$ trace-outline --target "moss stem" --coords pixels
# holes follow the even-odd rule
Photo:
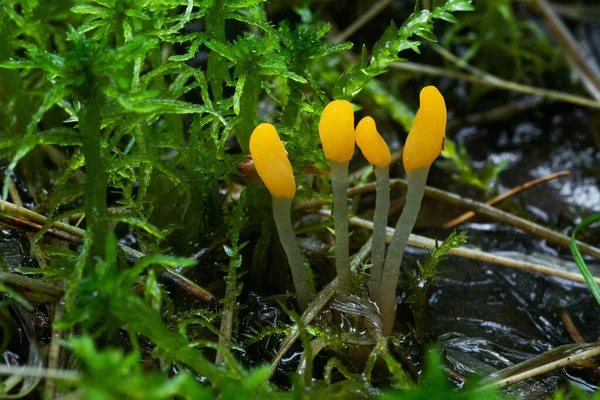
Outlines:
[[[86,216],[87,235],[92,238],[92,251],[89,258],[90,263],[94,263],[94,257],[104,257],[106,237],[108,233],[108,223],[106,219],[107,206],[106,201],[107,196],[108,178],[103,155],[100,116],[100,108],[101,104],[97,94],[94,93],[84,100],[79,116],[79,126],[82,136],[83,151],[85,159],[85,167],[86,177],[84,197],[84,208]]]
[[[333,210],[335,234],[335,251],[336,271],[339,278],[339,293],[343,294],[348,292],[351,288],[352,284],[352,277],[349,264],[349,240],[348,217],[347,188],[348,162],[338,162],[330,159],[333,205]]]
[[[302,255],[298,246],[296,237],[291,222],[291,210],[292,198],[278,198],[273,195],[273,215],[280,240],[288,259],[296,292],[297,301],[299,307],[302,312],[307,308],[310,300],[310,294],[308,278],[305,268]]]
[[[429,166],[414,169],[408,172],[408,187],[404,209],[397,223],[389,248],[385,262],[376,302],[383,316],[384,330],[384,335],[391,335],[394,325],[396,306],[396,289],[399,277],[401,264],[405,248],[408,242],[408,239],[414,226],[420,209],[429,170]]]
[[[370,294],[373,299],[378,291],[381,278],[385,257],[385,240],[390,201],[390,189],[389,166],[375,166],[374,169],[376,177],[376,201],[374,217],[373,241],[371,255],[372,264],[370,282]]]

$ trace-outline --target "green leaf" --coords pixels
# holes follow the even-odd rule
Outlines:
[[[393,21],[373,47],[372,59],[368,66],[361,62],[340,77],[334,88],[334,98],[350,100],[366,86],[370,79],[383,73],[392,62],[401,61],[397,54],[408,49],[418,52],[419,41],[410,38],[417,36],[429,40],[436,41],[433,31],[433,18],[450,19],[448,12],[470,10],[471,0],[455,0],[434,8],[432,12],[418,9],[405,20],[399,30]]]
[[[110,14],[110,10],[106,8],[95,6],[88,4],[77,4],[71,8],[71,11],[78,14],[85,14],[98,16],[100,18],[107,18]]]
[[[217,53],[223,57],[231,61],[236,62],[240,59],[235,52],[232,47],[225,43],[215,40],[210,40],[204,44],[211,50]]]
[[[595,213],[585,218],[576,226],[571,235],[570,248],[573,258],[586,282],[596,301],[600,304],[600,288],[596,282],[580,252],[577,245],[576,235],[582,230],[599,221],[600,221],[600,213]]]
[[[38,145],[43,144],[58,144],[66,146],[78,145],[81,143],[79,134],[78,136],[72,129],[59,128],[41,132],[37,134],[33,134],[27,135],[19,141],[14,150],[14,154],[9,164],[6,169],[3,189],[1,198],[6,199],[8,195],[8,188],[12,177],[12,173],[19,161]],[[3,146],[0,143],[0,148]]]
[[[236,84],[235,92],[233,96],[233,105],[234,113],[239,116],[240,110],[240,100],[242,96],[247,75],[244,73],[238,77],[238,80]]]
[[[165,238],[164,234],[158,228],[146,221],[142,219],[133,217],[115,217],[111,219],[128,224],[129,225],[137,227],[142,229],[148,233],[158,238],[159,239],[164,240]]]

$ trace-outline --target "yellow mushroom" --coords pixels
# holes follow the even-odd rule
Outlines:
[[[390,151],[385,141],[377,131],[376,124],[373,118],[367,116],[360,121],[356,128],[355,135],[356,143],[369,163],[375,166],[381,167],[385,167],[389,166],[391,159]]]
[[[424,167],[429,167],[442,151],[444,142],[447,116],[445,102],[443,97],[436,87],[432,86],[428,86],[423,88],[420,94],[420,102],[421,106],[417,112],[413,124],[413,126],[407,138],[403,152],[403,161],[405,169],[408,172],[417,168]]]
[[[293,198],[295,194],[296,186],[292,168],[288,158],[284,147],[274,126],[268,123],[262,123],[256,127],[251,136],[250,141],[250,150],[253,160],[257,172],[272,195],[279,198]]]
[[[354,153],[355,138],[354,137],[354,112],[351,103],[345,100],[334,100],[325,107],[321,115],[319,123],[319,133],[325,155],[328,160],[342,163],[349,162]]]
[[[322,112],[319,123],[319,133],[325,155],[330,163],[330,167],[332,187],[333,209],[335,236],[335,254],[336,270],[339,282],[338,291],[343,294],[350,290],[352,285],[352,278],[349,261],[349,242],[347,192],[347,179],[349,162],[353,155],[355,146],[354,129],[354,112],[350,102],[343,100],[336,100],[329,103]]]
[[[375,121],[370,117],[365,117],[358,123],[355,133],[356,142],[365,157],[374,167],[376,178],[376,203],[374,217],[374,225],[371,255],[372,266],[370,272],[370,279],[369,286],[371,297],[378,293],[381,279],[383,266],[385,258],[385,239],[390,202],[389,173],[389,165],[391,161],[391,156],[390,151],[386,143],[377,130]]]
[[[416,114],[412,129],[409,133],[403,153],[403,160],[408,179],[408,187],[404,209],[398,221],[388,250],[376,299],[377,304],[382,313],[384,326],[384,334],[388,335],[392,333],[395,318],[396,304],[396,291],[404,250],[416,221],[421,205],[427,178],[430,167],[442,150],[445,134],[447,113],[444,99],[436,87],[429,86],[422,89],[420,96],[420,107]]]
[[[284,147],[274,126],[266,122],[257,126],[250,137],[250,151],[258,174],[272,195],[273,215],[281,243],[288,259],[296,292],[297,299],[300,310],[304,311],[310,302],[310,290],[308,277],[291,222],[291,205],[296,189],[293,171]]]

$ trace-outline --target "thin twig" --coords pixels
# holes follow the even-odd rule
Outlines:
[[[465,247],[459,247],[448,250],[448,253],[453,255],[492,263],[543,274],[555,276],[574,281],[585,283],[584,278],[578,273],[574,273],[553,268],[538,264],[517,260],[509,257],[497,255],[479,250]],[[409,238],[408,244],[415,247],[433,249],[436,244],[435,240],[423,236],[411,234]],[[349,221],[351,225],[357,226],[371,230],[373,229],[373,222],[368,220],[357,217],[351,217]],[[386,241],[390,242],[394,232],[394,228],[388,227],[386,233]],[[324,216],[330,216],[330,210],[320,210],[320,214]],[[600,284],[600,277],[594,277],[595,281]]]
[[[424,64],[408,62],[390,64],[390,68],[415,73],[437,76],[442,76],[497,88],[504,90],[540,96],[550,99],[592,108],[600,109],[600,102],[580,96],[570,94],[558,91],[535,87],[508,81],[482,71],[468,73],[453,71]],[[457,59],[451,53],[448,52],[455,60],[462,61]]]
[[[169,281],[179,289],[195,297],[208,304],[214,304],[218,301],[215,296],[207,290],[203,288],[185,276],[177,272],[170,268],[163,266],[156,266],[155,271],[159,277]],[[119,244],[120,247],[124,252],[127,259],[131,262],[135,262],[146,255],[139,251],[125,245]]]
[[[462,197],[453,193],[427,186],[425,189],[425,196],[438,199],[445,201],[454,206],[468,208],[480,214],[492,219],[498,221],[514,226],[528,233],[545,239],[549,242],[566,248],[570,248],[570,238],[564,235],[537,224],[485,204],[474,200]],[[349,197],[374,191],[376,186],[374,182],[348,189],[348,195]],[[600,259],[600,249],[577,240],[577,244],[581,251],[596,258]],[[327,201],[321,200],[316,200],[303,204],[301,210],[313,209],[327,203]],[[407,185],[406,180],[400,179],[392,179],[390,182],[390,187],[398,187],[406,189]]]
[[[4,365],[0,365],[0,375],[5,375],[43,377],[66,381],[80,381],[82,378],[82,374],[80,371],[72,370],[62,370],[44,369],[36,367],[32,367],[24,366],[16,367]]]
[[[8,284],[12,286],[15,286],[26,289],[32,292],[38,292],[53,298],[59,298],[63,293],[63,291],[50,284],[44,282],[40,280],[17,274],[6,272],[0,272],[0,281]]]
[[[534,3],[537,9],[540,13],[556,39],[559,45],[580,77],[588,93],[597,100],[600,100],[600,79],[598,75],[598,66],[593,64],[592,58],[583,55],[581,46],[568,29],[554,10],[546,0],[536,0]]]
[[[207,303],[211,304],[215,302],[216,298],[209,292],[187,278],[168,268],[163,268],[158,270],[159,275],[165,279],[167,279],[183,290]],[[3,217],[5,221],[11,222],[15,224],[26,224],[34,228],[41,229],[47,218],[40,214],[6,201],[0,201],[0,204],[4,207],[4,211],[20,215],[30,221],[26,221],[11,217]],[[61,239],[68,240],[78,244],[85,235],[85,230],[60,222],[56,222],[52,225],[54,228],[48,231]],[[118,244],[130,260],[136,261],[145,255],[136,250],[125,245]],[[33,221],[36,223],[28,222]]]
[[[356,32],[391,4],[393,0],[379,0],[342,32],[336,36],[333,40],[333,42],[338,44],[345,41]]]
[[[563,321],[565,328],[575,343],[585,343],[586,341],[580,333],[571,318],[570,314],[564,309],[561,313],[561,317]]]
[[[492,388],[502,388],[548,372],[552,370],[576,363],[582,360],[596,356],[600,354],[600,346],[594,346],[593,348],[574,354],[567,354],[563,357],[557,360],[538,366],[499,380],[493,381],[479,388],[481,390]],[[527,361],[531,362],[532,360]]]
[[[28,232],[37,233],[43,228],[43,224],[40,224],[16,217],[14,217],[0,214],[1,224],[11,229],[18,230],[22,230]],[[81,244],[81,238],[51,227],[46,233],[47,236],[72,243],[77,244]]]
[[[600,20],[600,6],[582,3],[572,4],[566,4],[552,3],[552,7],[557,13],[566,18],[572,19],[578,21],[584,21],[595,22]]]
[[[0,211],[11,213],[21,216],[25,218],[30,221],[38,223],[42,225],[46,222],[46,217],[28,209],[24,207],[20,207],[12,203],[6,201],[0,200]],[[85,230],[57,221],[52,224],[52,226],[57,229],[66,232],[76,237],[83,238],[85,234]]]
[[[47,268],[47,265],[45,257],[38,244],[34,240],[35,235],[29,231],[26,235],[27,235],[30,244],[30,248],[32,249],[38,263],[41,268]],[[13,202],[18,206],[23,207],[23,203],[15,184],[11,181],[9,185],[9,194]]]
[[[522,191],[548,181],[564,176],[567,176],[571,173],[568,171],[562,171],[535,179],[516,187],[489,200],[485,204],[492,206]],[[474,211],[470,211],[446,223],[442,227],[445,229],[449,229],[467,221],[476,215]]]
[[[447,133],[455,131],[466,125],[478,125],[495,121],[502,121],[513,117],[527,110],[537,107],[547,101],[546,99],[540,96],[525,96],[509,104],[500,106],[495,108],[478,113],[469,115],[465,118],[456,118],[448,122],[447,127]]]
[[[48,354],[48,369],[57,371],[60,357],[61,345],[64,333],[62,329],[52,326],[52,334]],[[54,377],[47,377],[45,387],[45,399],[54,399],[55,397],[56,385]],[[64,311],[64,304],[62,301],[56,303],[53,321],[57,321],[62,318]]]

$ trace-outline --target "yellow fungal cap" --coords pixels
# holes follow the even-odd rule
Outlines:
[[[390,151],[386,143],[377,130],[375,121],[370,117],[365,117],[359,122],[355,132],[356,143],[360,148],[363,154],[369,162],[370,164],[381,167],[388,166],[391,161],[391,156]]]
[[[442,151],[444,142],[447,114],[444,98],[435,86],[427,86],[421,90],[420,97],[420,107],[416,114],[412,127],[407,138],[403,153],[403,160],[405,169],[407,172],[420,167],[430,166]]]
[[[354,112],[350,103],[345,100],[336,100],[329,103],[322,112],[319,124],[319,133],[325,155],[327,159],[339,162],[347,162],[351,159],[354,152],[354,146],[355,142],[354,133]]]
[[[266,123],[262,123],[256,127],[251,136],[250,141],[250,152],[252,156],[256,170],[258,174],[272,195],[279,198],[294,198],[296,187],[292,167],[287,156],[285,149],[275,128],[272,124]]]

